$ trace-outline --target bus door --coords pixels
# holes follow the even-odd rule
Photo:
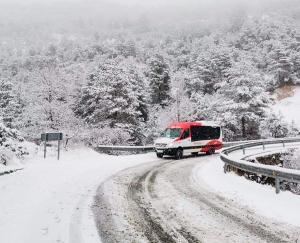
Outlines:
[[[190,153],[191,139],[190,128],[186,128],[182,133],[180,139],[180,145],[183,149],[184,156],[185,155],[186,155]]]

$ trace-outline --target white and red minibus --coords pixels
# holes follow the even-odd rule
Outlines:
[[[193,122],[176,122],[172,123],[162,132],[160,136],[155,142],[155,148],[157,157],[161,158],[165,155],[171,156],[175,156],[176,159],[181,159],[183,155],[194,154],[198,154],[199,152],[203,152],[207,154],[214,154],[216,150],[221,149],[222,147],[222,131],[220,126],[212,122],[208,121],[197,121]]]

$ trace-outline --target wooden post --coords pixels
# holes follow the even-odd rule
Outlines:
[[[58,156],[57,158],[59,161],[60,157],[60,140],[58,140]]]

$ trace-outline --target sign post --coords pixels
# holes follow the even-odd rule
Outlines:
[[[59,161],[60,157],[60,143],[63,138],[63,133],[45,133],[41,134],[41,140],[44,141],[44,158],[46,158],[47,142],[50,141],[58,141],[58,153],[57,158]]]
[[[44,144],[44,160],[46,157],[46,151],[47,143],[45,139]]]
[[[57,158],[59,161],[60,157],[60,140],[58,140],[58,156]]]

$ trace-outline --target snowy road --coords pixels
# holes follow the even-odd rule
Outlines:
[[[299,228],[285,224],[257,215],[250,209],[239,205],[213,192],[199,177],[195,176],[194,169],[218,159],[218,154],[214,156],[200,156],[196,158],[189,158],[179,161],[165,159],[156,161],[125,170],[110,178],[99,186],[93,209],[98,229],[103,242],[191,242],[195,243],[202,242],[297,242],[300,230]]]
[[[62,161],[57,161],[54,154],[45,160],[41,158],[42,152],[26,163],[22,171],[0,177],[0,229],[1,243],[51,243],[55,242],[74,243],[96,243],[101,242],[97,230],[100,234],[103,242],[194,242],[263,242],[296,242],[300,230],[295,226],[291,226],[256,215],[251,209],[215,193],[205,183],[199,175],[202,171],[206,171],[215,178],[220,178],[214,170],[204,170],[209,165],[213,165],[219,160],[218,155],[189,158],[179,161],[165,159],[159,161],[153,153],[143,155],[121,156],[112,156],[102,155],[88,149],[78,149],[62,153]],[[220,180],[227,180],[227,176]],[[276,195],[272,189],[272,195]]]

